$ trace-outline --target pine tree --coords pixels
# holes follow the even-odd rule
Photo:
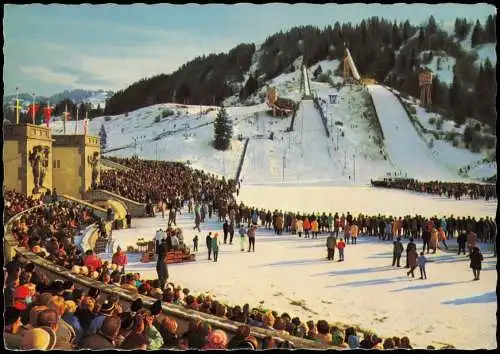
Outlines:
[[[420,27],[419,32],[418,39],[418,43],[421,48],[424,43],[425,37],[425,35],[424,31],[422,27]]]
[[[229,118],[226,110],[222,105],[218,112],[216,119],[214,123],[214,140],[213,145],[215,149],[223,151],[229,148],[233,132],[232,123]]]
[[[428,21],[427,27],[427,31],[428,35],[433,35],[437,33],[437,25],[435,20],[433,16],[431,15]]]
[[[482,26],[478,19],[474,27],[471,38],[471,45],[474,49],[474,47],[483,43],[484,31],[483,27]]]
[[[99,133],[101,147],[101,151],[102,150],[106,149],[107,145],[107,134],[104,125],[105,124],[101,125],[101,129]]]
[[[461,82],[457,74],[456,65],[454,65],[453,70],[453,80],[452,84],[450,88],[450,94],[449,101],[451,109],[453,113],[454,118],[456,122],[461,123],[465,122],[464,98],[463,91],[463,87]]]
[[[392,27],[392,43],[394,49],[398,50],[402,43],[402,40],[399,29],[396,23],[394,23]]]
[[[321,65],[319,65],[313,73],[313,75],[315,79],[320,75],[324,72],[323,71]]]
[[[495,43],[496,41],[496,15],[489,15],[486,21],[485,28],[485,42],[490,43]]]

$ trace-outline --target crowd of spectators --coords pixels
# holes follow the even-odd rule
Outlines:
[[[458,182],[445,182],[435,181],[423,182],[413,179],[401,178],[395,179],[385,178],[381,180],[370,181],[373,187],[379,187],[413,191],[416,192],[444,196],[458,200],[467,197],[474,200],[479,199],[484,199],[487,201],[497,199],[496,188],[495,184],[462,183]]]
[[[8,221],[14,216],[19,213],[23,211],[42,204],[43,202],[39,200],[34,199],[23,194],[19,193],[14,190],[4,190],[4,224]]]
[[[45,198],[36,202],[29,202],[31,200],[14,192],[8,191],[4,195],[5,203],[10,205],[10,209],[18,213],[31,208],[38,202],[39,207],[31,210],[12,222],[11,232],[19,247],[23,247],[61,266],[70,267],[78,257],[81,257],[83,250],[75,244],[75,236],[79,234],[89,225],[96,224],[102,229],[103,222],[92,210],[75,202],[71,202],[54,198]]]
[[[45,275],[32,264],[24,264],[20,256],[8,264],[5,287],[6,315],[6,332],[13,347],[43,349],[61,347],[99,349],[109,348],[138,349],[176,348],[221,349],[241,348],[264,349],[277,347],[292,348],[294,343],[277,341],[271,337],[263,341],[262,346],[250,334],[250,327],[255,326],[274,330],[276,334],[285,333],[335,346],[371,349],[412,348],[407,337],[381,339],[371,332],[362,333],[351,327],[342,329],[331,325],[326,320],[302,322],[300,318],[260,308],[250,309],[249,304],[232,306],[220,302],[205,294],[191,294],[189,289],[170,283],[162,290],[159,280],[144,280],[140,274],[124,273],[124,261],[104,262],[89,249],[84,253],[74,245],[73,236],[84,227],[101,220],[88,209],[72,203],[56,201],[52,198],[44,198],[45,204],[14,222],[12,232],[20,245],[70,270],[76,276],[89,277],[128,292],[153,297],[161,303],[173,304],[242,323],[236,336],[229,341],[226,333],[211,328],[208,324],[198,320],[191,322],[187,333],[179,333],[175,319],[159,316],[161,309],[143,310],[141,304],[135,303],[126,312],[119,304],[116,295],[105,296],[94,289],[87,294],[73,286],[71,281],[50,283]],[[109,190],[130,199],[166,207],[175,213],[187,204],[191,210],[193,204],[204,214],[217,213],[220,221],[227,220],[233,225],[257,223],[280,234],[284,231],[294,234],[303,231],[337,233],[357,224],[361,235],[385,237],[389,228],[389,235],[419,238],[429,220],[420,216],[397,217],[323,213],[303,214],[259,209],[236,203],[233,194],[237,188],[236,184],[181,164],[133,159],[113,159],[134,170],[128,171],[102,171],[99,188]],[[430,218],[433,223],[445,229],[453,237],[463,231],[475,231],[483,241],[496,238],[496,225],[492,219],[450,218]],[[9,204],[5,214],[10,217],[39,203],[11,191],[4,194]]]
[[[4,339],[6,348],[26,350],[33,349],[43,350],[54,349],[143,349],[152,350],[164,348],[169,349],[294,349],[293,342],[269,336],[260,343],[251,333],[251,327],[258,327],[274,331],[276,335],[287,334],[325,344],[346,348],[383,349],[412,348],[408,337],[394,337],[383,340],[371,331],[361,331],[351,327],[345,329],[330,325],[324,320],[303,322],[299,317],[292,317],[288,314],[260,308],[250,308],[249,304],[231,306],[221,303],[208,294],[191,294],[189,289],[169,282],[165,289],[160,289],[158,280],[142,280],[139,274],[123,274],[113,266],[98,277],[105,285],[158,299],[150,309],[145,309],[140,297],[124,309],[115,291],[108,295],[95,288],[85,291],[76,287],[72,280],[49,282],[41,271],[20,256],[16,256],[7,266],[5,293],[9,295],[6,300]],[[175,305],[241,323],[235,335],[229,340],[227,333],[219,329],[213,329],[211,325],[198,319],[190,320],[188,331],[181,333],[176,319],[161,314],[162,302]],[[74,266],[72,272],[82,277],[91,273],[88,266]]]
[[[192,169],[182,163],[159,161],[147,161],[134,158],[119,159],[110,158],[116,162],[132,169],[127,171],[119,170],[112,170],[102,171],[98,188],[107,190],[142,203],[150,202],[155,203],[168,202],[168,207],[179,208],[182,202],[192,198],[197,201],[205,199],[211,199],[215,195],[228,197],[234,190],[233,185],[224,179],[219,179],[200,170]]]

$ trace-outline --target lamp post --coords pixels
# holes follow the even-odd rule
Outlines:
[[[283,161],[282,166],[282,183],[284,183],[284,178],[285,168],[286,158],[285,151],[282,158]]]
[[[353,154],[353,174],[354,184],[356,181],[356,159],[355,161],[356,156],[357,155]]]
[[[156,140],[155,145],[155,158],[157,162],[158,160],[158,143]]]

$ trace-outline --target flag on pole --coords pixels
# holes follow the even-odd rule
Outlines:
[[[79,111],[79,107],[77,105],[76,111],[76,115],[75,130],[75,135],[77,134],[78,126]]]
[[[35,124],[35,117],[39,110],[40,106],[39,104],[30,104],[28,110],[28,116],[30,116],[31,114],[32,120],[32,124]]]
[[[53,108],[49,106],[49,104],[47,101],[47,107],[45,107],[43,111],[44,111],[44,120],[48,128],[50,128],[50,120],[52,113]]]
[[[36,94],[34,93],[32,93],[33,99],[33,107],[34,107],[32,111],[32,124],[35,124],[35,116],[37,112],[37,107],[36,109],[35,102]]]
[[[20,108],[21,108],[19,104],[19,100],[18,93],[19,87],[16,86],[16,118],[16,124],[19,124],[20,120],[19,118]]]

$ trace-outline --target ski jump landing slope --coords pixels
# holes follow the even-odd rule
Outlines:
[[[418,134],[410,121],[405,110],[395,95],[385,88],[379,85],[368,85],[383,131],[385,139],[385,145],[391,161],[395,168],[402,172],[403,177],[406,173],[408,178],[414,178],[423,181],[435,180],[446,181],[467,181],[440,164],[435,158],[430,150]]]
[[[303,100],[297,112],[293,132],[276,134],[274,140],[264,139],[250,139],[241,175],[245,184],[256,185],[279,184],[283,183],[288,184],[313,185],[317,184],[328,185],[333,184],[338,185],[349,184],[348,176],[343,176],[343,169],[340,165],[340,159],[334,159],[333,143],[325,135],[320,116],[312,100]],[[283,156],[285,157],[284,179],[283,176]]]

